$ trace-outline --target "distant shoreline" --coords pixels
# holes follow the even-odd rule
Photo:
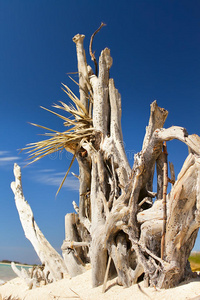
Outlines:
[[[31,267],[33,267],[33,265],[19,263],[15,263],[16,266]],[[0,262],[0,265],[11,265],[11,263],[9,262]]]

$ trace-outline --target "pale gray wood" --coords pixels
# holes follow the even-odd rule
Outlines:
[[[75,42],[76,46],[77,57],[78,65],[79,81],[79,85],[80,101],[82,102],[86,109],[88,109],[88,101],[87,97],[88,89],[88,82],[89,82],[87,65],[85,52],[84,48],[83,43],[85,36],[82,34],[78,34],[73,37],[73,41]]]
[[[23,194],[21,178],[21,169],[15,162],[14,167],[14,171],[15,181],[11,183],[11,187],[15,197],[15,202],[16,206],[23,229],[26,237],[32,244],[42,264],[44,264],[46,268],[50,273],[53,280],[57,280],[63,278],[63,273],[67,273],[67,269],[63,259],[62,258],[46,239],[39,228],[34,218],[34,216],[30,206],[26,200]]]
[[[75,247],[76,242],[80,241],[79,240],[78,229],[77,231],[76,225],[78,222],[78,217],[79,216],[74,213],[70,213],[65,216],[65,240],[63,243],[62,247],[61,247],[65,263],[67,267],[68,273],[71,277],[74,277],[85,272],[86,270],[83,265],[84,265],[81,259],[81,251],[80,247]]]
[[[81,262],[86,261],[91,263],[92,271],[92,283],[93,287],[103,284],[108,275],[108,258],[114,264],[118,279],[118,283],[127,286],[135,283],[143,272],[148,285],[166,288],[176,285],[190,274],[190,269],[188,265],[188,258],[195,241],[200,223],[200,136],[187,134],[186,128],[175,126],[165,129],[163,127],[168,114],[164,108],[160,108],[155,100],[150,106],[150,116],[141,151],[135,154],[133,167],[131,168],[128,161],[124,145],[121,124],[121,96],[115,86],[113,79],[109,78],[112,61],[108,47],[101,52],[99,60],[99,74],[95,76],[90,66],[87,66],[83,44],[84,35],[76,35],[73,40],[76,44],[78,65],[80,100],[89,111],[92,121],[94,130],[90,137],[84,138],[78,145],[75,153],[79,166],[79,173],[78,178],[80,182],[79,197],[79,205],[74,204],[76,214],[68,214],[66,218],[66,238],[62,246],[68,270],[72,277],[79,273],[84,268]],[[173,167],[170,163],[172,186],[171,192],[166,196],[166,229],[163,256],[161,260],[161,242],[163,222],[163,194],[164,178],[163,174],[164,156],[162,152],[163,143],[174,139],[178,139],[189,147],[189,154],[185,161],[176,181]],[[157,169],[157,191],[152,191],[155,165]],[[33,238],[37,249],[37,239]],[[90,106],[88,109],[88,101],[90,97]],[[15,183],[12,187],[15,193]],[[152,200],[157,194],[157,200]],[[72,268],[68,267],[71,262]]]

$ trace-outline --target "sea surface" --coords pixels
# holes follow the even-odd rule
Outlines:
[[[9,264],[0,263],[0,284],[1,284],[12,279],[16,278],[17,276],[12,269],[10,264]],[[23,265],[23,268],[30,268],[30,266],[26,266],[24,267]],[[20,269],[21,269],[21,266],[16,266]]]

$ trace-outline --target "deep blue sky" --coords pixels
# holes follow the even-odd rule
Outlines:
[[[18,260],[30,263],[38,261],[29,241],[25,237],[19,219],[10,185],[14,178],[12,169],[15,162],[24,167],[26,155],[17,151],[28,143],[41,139],[43,131],[28,124],[28,122],[37,123],[54,129],[63,130],[62,122],[54,116],[41,109],[40,105],[50,108],[52,104],[60,100],[70,102],[61,89],[61,81],[77,92],[77,88],[68,77],[67,72],[77,72],[75,45],[72,41],[72,37],[79,32],[85,34],[85,46],[88,63],[93,65],[88,54],[88,47],[91,34],[97,29],[102,21],[107,24],[95,38],[93,46],[97,58],[104,47],[110,48],[113,59],[111,74],[122,97],[122,122],[125,147],[131,166],[133,162],[133,155],[140,150],[148,121],[150,104],[156,99],[161,107],[166,108],[169,112],[165,127],[173,125],[185,126],[189,133],[200,134],[200,90],[199,86],[200,74],[200,2],[196,0],[133,0],[129,1],[99,0],[94,1],[42,0],[0,0],[0,134],[1,138],[0,149],[0,195],[1,199],[0,220],[0,259]],[[72,201],[78,202],[78,181],[70,175],[65,186],[55,200],[56,192],[70,162],[70,156],[64,152],[54,157],[48,157],[28,167],[22,169],[22,176],[24,193],[33,210],[36,221],[47,238],[58,251],[64,239],[64,219],[66,212],[73,212]],[[187,147],[179,142],[168,142],[169,161],[173,161],[177,175],[187,154]],[[200,238],[194,248],[200,250]],[[72,170],[78,173],[76,164]]]

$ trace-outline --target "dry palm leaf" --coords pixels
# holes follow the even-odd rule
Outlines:
[[[70,118],[43,107],[40,107],[55,115],[64,121],[64,126],[70,128],[62,132],[48,128],[47,127],[31,123],[34,127],[35,126],[46,130],[50,132],[43,134],[49,137],[48,139],[28,144],[23,150],[28,150],[29,156],[30,164],[37,161],[46,156],[56,152],[64,149],[74,154],[73,158],[62,182],[58,190],[57,195],[63,185],[64,182],[75,159],[76,150],[79,144],[83,138],[89,138],[93,135],[94,131],[92,124],[92,120],[89,115],[87,110],[81,102],[71,90],[67,86],[63,84],[63,90],[69,97],[73,101],[74,105],[68,105],[60,100],[60,105],[56,104],[53,105],[54,108],[60,109],[70,114]]]

